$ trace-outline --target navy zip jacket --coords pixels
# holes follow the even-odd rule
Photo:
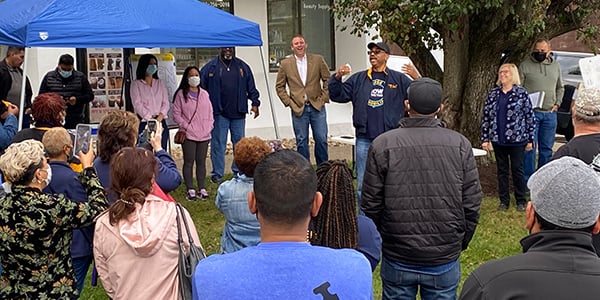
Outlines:
[[[78,178],[78,173],[72,170],[67,162],[55,161],[51,161],[49,164],[52,170],[52,179],[49,185],[44,188],[42,192],[49,194],[63,194],[69,199],[76,202],[87,202],[87,193]],[[92,225],[82,228],[73,230],[73,238],[71,248],[71,254],[72,258],[76,258],[90,256],[93,254],[93,240],[94,226]]]
[[[353,124],[356,130],[356,137],[365,136],[367,133],[367,118],[368,108],[367,104],[372,90],[372,68],[356,73],[351,76],[344,82],[336,78],[334,73],[330,78],[328,84],[329,94],[331,101],[342,103],[352,102],[353,106]],[[386,83],[383,94],[384,101],[384,132],[398,127],[400,119],[405,115],[404,102],[407,98],[407,89],[411,82],[409,78],[402,73],[386,68],[384,72],[386,75]]]
[[[248,113],[248,99],[252,101],[252,106],[260,106],[259,93],[255,86],[254,78],[251,70],[249,66],[239,58],[234,57],[229,65],[229,67],[239,73],[238,96],[238,108],[240,113],[244,114]],[[218,74],[219,70],[220,58],[217,56],[207,63],[201,70],[201,87],[208,91],[213,108],[213,115],[221,115],[224,106],[221,97],[221,76]]]

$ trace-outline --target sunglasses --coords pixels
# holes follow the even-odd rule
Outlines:
[[[367,54],[370,55],[372,54],[377,55],[381,53],[385,53],[385,51],[381,50],[371,50],[367,51]]]

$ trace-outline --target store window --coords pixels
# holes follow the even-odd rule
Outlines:
[[[269,63],[270,71],[277,72],[279,65],[279,61],[292,53],[290,45],[292,37],[296,34],[302,34],[309,46],[308,52],[322,55],[332,71],[335,67],[334,54],[334,34],[333,27],[334,21],[331,9],[332,0],[267,0],[268,14]]]
[[[211,48],[161,48],[161,53],[172,53],[175,57],[177,74],[182,74],[186,67],[195,65],[200,68],[216,55],[218,53],[217,49]],[[198,0],[200,1],[218,8],[233,14],[233,0]]]

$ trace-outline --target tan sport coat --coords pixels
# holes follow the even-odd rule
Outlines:
[[[303,84],[298,71],[296,60],[294,54],[281,60],[276,82],[276,88],[278,96],[284,105],[291,108],[295,115],[301,116],[304,110],[305,103],[304,96],[306,93],[309,103],[316,109],[320,111],[324,104],[329,102],[328,85],[330,74],[329,68],[322,56],[314,54],[307,54],[307,72],[306,85]],[[286,83],[288,87],[286,91]]]

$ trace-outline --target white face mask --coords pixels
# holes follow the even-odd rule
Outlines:
[[[195,87],[199,86],[200,82],[200,77],[198,76],[190,76],[192,77],[188,77],[188,84],[193,87]]]
[[[50,183],[52,178],[52,170],[50,166],[49,166],[45,169],[44,170],[46,171],[47,175],[46,179],[44,179],[44,180],[46,184],[47,187]]]

